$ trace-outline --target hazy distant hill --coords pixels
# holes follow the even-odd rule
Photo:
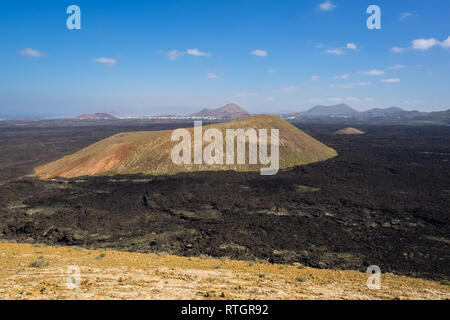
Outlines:
[[[237,105],[233,103],[231,103],[219,108],[211,110],[212,109],[204,109],[199,112],[194,113],[189,116],[196,117],[210,117],[221,118],[234,119],[238,119],[250,116],[250,114],[245,110]]]
[[[95,113],[93,114],[82,114],[77,116],[76,119],[83,120],[108,120],[117,119],[117,118],[107,113]]]
[[[375,108],[361,113],[361,117],[368,118],[381,118],[404,119],[413,119],[420,116],[427,114],[422,112],[416,111],[407,111],[403,109],[396,107],[391,107],[389,108]]]
[[[358,116],[359,112],[349,106],[345,104],[340,104],[338,105],[327,106],[319,105],[315,106],[302,114],[305,116],[308,117],[351,117]]]
[[[408,111],[397,107],[381,108],[375,108],[362,112],[360,112],[345,104],[328,106],[318,105],[303,113],[305,118],[304,121],[328,121],[367,122],[375,122],[378,124],[395,124],[406,123],[411,124],[423,122],[427,122],[431,124],[445,124],[450,122],[450,111],[436,112],[428,113],[416,111]]]
[[[425,114],[423,113],[415,119],[418,119],[416,120],[438,122],[436,123],[446,124],[450,125],[450,109],[447,109],[449,110],[438,112],[433,112]]]
[[[391,107],[389,108],[383,108],[385,109],[380,108],[376,108],[368,110],[364,112],[362,112],[362,115],[368,117],[384,117],[391,116],[394,114],[405,112],[406,111],[402,109],[397,107]]]

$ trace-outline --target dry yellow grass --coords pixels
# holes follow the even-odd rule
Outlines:
[[[26,244],[0,243],[0,299],[7,299],[395,299],[450,299],[450,287],[436,282],[387,274],[382,274],[382,290],[369,290],[366,286],[367,274],[354,271],[319,270],[298,265],[291,266],[207,258],[188,258],[169,255],[142,254],[107,250],[90,250],[77,248],[53,247]],[[79,289],[67,289],[68,266],[78,266],[81,272]]]

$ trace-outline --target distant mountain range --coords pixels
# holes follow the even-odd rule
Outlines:
[[[376,108],[361,112],[356,110],[347,104],[327,105],[317,105],[304,112],[298,112],[284,113],[281,117],[291,119],[311,119],[320,120],[336,118],[344,118],[364,121],[371,120],[378,121],[401,120],[430,121],[450,124],[450,109],[445,111],[433,112],[408,111],[398,107]],[[174,114],[163,114],[154,117],[169,118],[173,118],[177,117],[186,118],[203,118],[226,119],[239,119],[251,116],[251,114],[241,107],[234,103],[230,103],[222,107],[215,109],[204,109],[186,116],[181,116]],[[79,115],[74,119],[83,120],[112,120],[117,118],[107,113],[94,113],[90,114],[83,114]],[[40,119],[29,119],[35,121]]]
[[[250,116],[248,112],[234,103],[231,103],[216,109],[204,109],[198,112],[191,114],[190,117],[207,117],[223,119],[223,118],[230,119],[238,119]]]
[[[360,116],[367,118],[397,118],[412,119],[419,116],[426,115],[426,113],[417,111],[407,111],[403,109],[396,107],[392,107],[388,108],[383,108],[385,109],[377,108],[371,109],[367,111],[360,113]]]
[[[307,111],[302,113],[304,117],[314,118],[333,117],[342,117],[365,118],[386,118],[390,117],[411,118],[427,114],[416,111],[407,111],[397,107],[383,108],[376,108],[372,109],[362,112],[360,112],[345,104],[339,104],[337,105],[328,106],[318,105],[313,107]]]
[[[450,110],[439,112],[433,112],[429,113],[417,111],[408,111],[397,107],[379,108],[374,108],[366,111],[360,112],[345,104],[338,104],[329,106],[317,105],[306,111],[300,113],[292,113],[284,114],[283,117],[287,119],[298,119],[304,122],[312,121],[315,122],[354,122],[358,123],[363,122],[368,122],[380,124],[442,124],[450,125]]]
[[[346,104],[338,104],[340,105],[327,106],[319,105],[315,106],[302,114],[305,116],[308,117],[351,117],[356,116],[360,113]]]
[[[376,108],[368,110],[362,113],[364,116],[369,117],[385,117],[404,112],[406,111],[402,109],[397,107],[391,107],[389,108],[383,108],[385,109],[380,108]]]
[[[117,119],[117,118],[107,113],[95,113],[93,114],[82,114],[77,116],[76,119],[81,120],[110,120]]]
[[[291,111],[279,115],[286,120],[294,120],[302,122],[330,122],[334,123],[338,122],[359,123],[390,124],[427,124],[450,125],[450,109],[445,111],[437,112],[432,112],[408,111],[397,107],[379,108],[375,108],[361,112],[356,110],[350,106],[345,104],[338,104],[329,106],[321,105],[317,105],[304,112]],[[202,118],[214,120],[234,120],[249,117],[250,113],[233,102],[222,107],[215,109],[204,109],[186,116],[182,116],[174,114],[164,114],[157,116],[152,116],[147,118],[166,119],[174,119],[178,120],[183,119]],[[107,113],[80,114],[72,119],[81,120],[110,120],[119,119]],[[39,121],[39,119],[14,119],[17,121]]]
[[[426,113],[420,113],[422,114],[417,117],[417,120],[428,121],[444,123],[446,122],[449,126],[450,124],[450,109],[449,109],[445,111]]]

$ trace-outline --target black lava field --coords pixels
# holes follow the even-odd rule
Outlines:
[[[366,135],[333,135],[334,131],[343,128],[336,125],[300,124],[299,128],[338,151],[339,156],[327,161],[282,171],[274,176],[261,176],[257,173],[223,172],[203,172],[165,176],[113,176],[42,180],[25,176],[36,166],[58,159],[98,140],[121,131],[161,130],[184,126],[180,123],[164,124],[127,122],[126,125],[92,126],[0,126],[0,240],[93,248],[112,248],[129,251],[163,253],[187,256],[209,256],[248,260],[263,260],[269,263],[300,263],[308,266],[323,268],[365,270],[370,265],[379,265],[382,271],[433,279],[447,279],[450,272],[450,127],[376,126],[360,126]]]

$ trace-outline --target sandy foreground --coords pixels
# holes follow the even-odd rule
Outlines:
[[[0,243],[0,299],[291,299],[450,299],[450,286],[431,281],[387,274],[382,274],[382,288],[378,290],[369,290],[366,285],[368,274],[354,271],[319,270],[298,265],[276,265],[261,263],[207,258],[190,258],[166,255],[132,253],[109,250],[90,250],[78,248],[54,247],[26,244]]]

